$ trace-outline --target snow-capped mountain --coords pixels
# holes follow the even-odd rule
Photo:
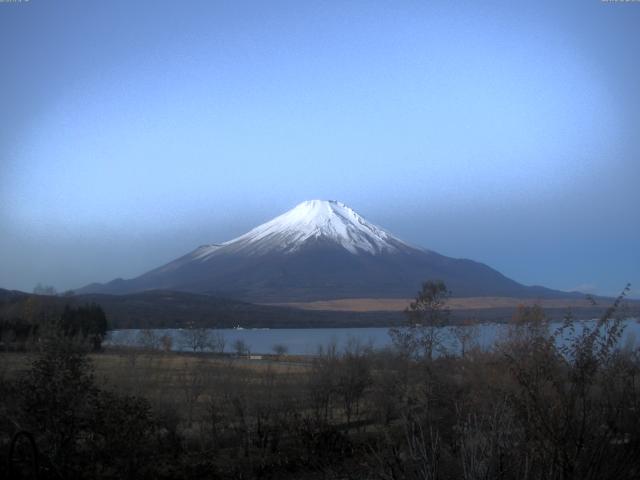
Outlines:
[[[277,252],[286,253],[293,253],[304,248],[307,243],[320,241],[333,242],[353,254],[364,253],[373,254],[392,253],[409,246],[389,233],[367,221],[346,205],[337,201],[311,200],[303,202],[285,213],[255,228],[243,235],[220,245],[213,245],[209,247],[202,247],[193,257],[204,260],[208,259],[222,248],[224,252],[232,252],[259,255]]]
[[[357,297],[412,297],[424,280],[443,279],[456,296],[506,296],[533,297],[566,296],[565,292],[557,292],[540,287],[525,287],[485,265],[470,260],[445,257],[434,252],[409,245],[383,229],[369,222],[347,206],[337,201],[312,200],[303,202],[292,209],[236,238],[223,243],[204,245],[170,263],[130,280],[117,279],[106,284],[93,284],[81,289],[80,293],[127,293],[155,289],[164,289],[224,295],[252,301],[294,301]]]

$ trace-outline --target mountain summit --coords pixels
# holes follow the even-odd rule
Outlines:
[[[242,236],[219,245],[214,245],[209,248],[202,248],[197,257],[201,259],[207,259],[222,247],[228,252],[262,255],[275,252],[292,253],[304,249],[306,245],[317,243],[333,243],[342,247],[352,254],[364,253],[373,255],[396,252],[401,248],[412,248],[389,233],[365,220],[352,209],[340,202],[332,200],[312,200],[303,202],[285,213],[253,229]]]
[[[443,279],[456,296],[559,297],[568,294],[539,287],[529,287],[519,284],[487,266],[470,260],[445,257],[435,252],[411,246],[383,229],[369,222],[343,203],[331,200],[309,200],[301,203],[292,209],[236,238],[220,244],[205,245],[165,265],[130,280],[117,279],[106,284],[93,284],[80,289],[80,293],[106,293],[119,294],[158,289],[182,291],[230,296],[244,300],[284,302],[359,297],[364,298],[391,297],[410,298],[419,289],[421,282],[430,279]]]

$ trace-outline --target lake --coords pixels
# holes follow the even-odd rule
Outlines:
[[[362,344],[370,344],[375,348],[382,348],[392,345],[388,328],[312,328],[308,329],[223,329],[209,330],[213,334],[221,334],[226,342],[225,352],[233,352],[233,342],[243,340],[253,354],[272,354],[274,345],[285,345],[289,354],[304,355],[312,355],[317,353],[319,348],[335,343],[339,349],[344,349],[348,342],[356,340]],[[507,333],[508,325],[502,324],[487,323],[468,328],[473,328],[474,343],[484,349],[488,348]],[[105,345],[122,346],[143,346],[142,330],[130,329],[132,330],[113,330],[108,333]],[[172,340],[172,351],[186,351],[190,349],[185,345],[183,329],[146,329],[155,339],[168,335]],[[625,346],[637,346],[640,338],[640,323],[635,319],[625,321],[625,328],[621,342]],[[451,353],[461,350],[451,327],[443,327],[441,331],[444,345]],[[578,331],[586,326],[593,327],[595,320],[575,322]],[[551,332],[559,327],[561,322],[549,324]]]

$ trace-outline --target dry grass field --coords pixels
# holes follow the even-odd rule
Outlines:
[[[502,308],[515,308],[521,305],[531,305],[536,304],[544,308],[587,308],[591,306],[590,302],[586,299],[543,299],[496,297],[477,297],[457,298],[453,297],[448,302],[449,307],[453,310],[487,309]],[[328,300],[308,302],[298,302],[271,304],[271,305],[286,306],[307,310],[344,311],[365,312],[381,311],[396,312],[403,311],[413,299],[381,298],[350,298],[348,299]]]
[[[117,391],[123,394],[141,396],[150,400],[154,405],[174,408],[181,416],[195,416],[196,411],[204,409],[212,397],[228,389],[232,391],[237,389],[238,384],[249,384],[270,378],[279,383],[296,383],[309,371],[309,364],[301,357],[286,356],[279,359],[275,356],[259,360],[249,360],[244,358],[224,357],[204,354],[164,353],[129,349],[107,350],[103,352],[89,355],[95,374],[96,382],[99,387]],[[9,379],[19,377],[27,371],[36,357],[36,353],[12,352],[0,353],[0,377]],[[191,413],[184,411],[190,409]]]

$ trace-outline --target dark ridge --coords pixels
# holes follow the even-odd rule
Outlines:
[[[404,312],[366,312],[303,310],[290,307],[259,305],[217,296],[162,290],[123,295],[95,294],[86,294],[69,297],[41,296],[16,291],[0,290],[0,318],[18,318],[24,311],[24,302],[33,297],[45,309],[52,311],[60,310],[65,304],[77,305],[95,302],[104,309],[112,329],[143,328],[177,328],[193,325],[210,328],[232,328],[239,325],[246,328],[325,328],[348,327],[384,327],[402,324],[405,320]],[[515,308],[501,308],[452,310],[452,322],[473,319],[480,322],[507,322],[511,320]],[[598,305],[587,308],[577,308],[572,311],[576,317],[582,319],[597,317],[603,313],[608,301],[603,301]],[[564,308],[549,308],[544,310],[551,320],[561,320],[568,311]],[[628,301],[628,316],[640,316],[640,301]]]

